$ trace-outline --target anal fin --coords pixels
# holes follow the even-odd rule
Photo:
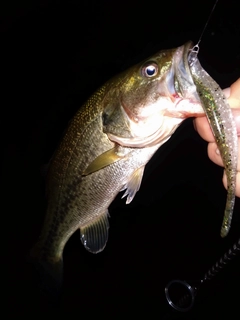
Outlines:
[[[88,224],[82,227],[80,227],[81,239],[82,242],[86,250],[87,250],[92,253],[96,253],[100,252],[105,248],[108,238],[108,231],[109,227],[108,216],[108,211],[107,211],[97,217],[94,221],[92,221]]]

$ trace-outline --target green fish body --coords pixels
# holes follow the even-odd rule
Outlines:
[[[32,256],[41,263],[43,269],[49,269],[53,277],[55,272],[60,279],[62,270],[62,257],[65,244],[74,232],[80,228],[81,240],[85,248],[92,253],[97,253],[103,250],[108,239],[108,207],[119,192],[125,190],[126,203],[130,203],[140,187],[145,166],[160,146],[168,140],[183,120],[189,117],[204,115],[202,103],[189,67],[188,57],[192,42],[178,48],[162,51],[141,63],[136,65],[110,80],[97,91],[79,110],[70,123],[62,140],[51,161],[47,181],[48,206],[41,236],[32,251]]]

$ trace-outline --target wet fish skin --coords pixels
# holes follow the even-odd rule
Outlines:
[[[190,69],[188,58],[192,43],[190,42],[178,48],[162,51],[143,62],[136,65],[110,80],[97,91],[79,110],[69,125],[61,142],[51,161],[47,181],[48,206],[42,232],[30,255],[51,275],[58,287],[61,281],[62,271],[62,256],[65,244],[76,230],[80,228],[81,240],[85,248],[92,253],[97,253],[103,250],[108,238],[108,207],[119,192],[125,190],[126,203],[130,203],[139,189],[145,166],[159,147],[167,141],[185,118],[205,115],[202,105],[208,108],[210,101],[218,101],[218,97],[213,94],[211,78],[210,87],[205,88],[212,98],[202,98],[203,88],[202,68],[196,62]],[[222,116],[221,111],[216,119],[209,118],[210,122],[221,123]],[[220,148],[220,152],[226,152],[225,148]],[[225,126],[222,132],[225,136]],[[232,191],[229,196],[232,200]]]
[[[108,236],[108,207],[119,192],[125,190],[126,202],[130,203],[140,186],[145,165],[160,146],[169,139],[181,122],[187,117],[203,114],[201,104],[195,92],[195,87],[191,75],[182,62],[184,56],[188,56],[189,44],[175,49],[162,51],[143,62],[134,66],[126,71],[110,80],[97,91],[80,109],[71,122],[60,144],[51,161],[48,174],[47,183],[48,206],[42,233],[31,254],[44,265],[45,270],[47,265],[55,264],[52,273],[56,270],[61,273],[62,255],[64,247],[69,238],[76,230],[80,229],[82,242],[86,249],[94,253],[100,252],[105,247]]]
[[[230,230],[235,201],[236,179],[237,173],[238,149],[237,128],[229,105],[220,87],[201,66],[199,61],[196,59],[190,68],[196,87],[198,93],[213,133],[224,164],[225,171],[226,171],[228,187],[227,190],[227,200],[220,235],[224,238]]]

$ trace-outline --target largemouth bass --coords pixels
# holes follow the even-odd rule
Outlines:
[[[126,199],[127,204],[131,202],[140,187],[145,166],[154,154],[171,136],[186,117],[204,116],[208,111],[209,101],[216,102],[214,109],[218,109],[217,102],[225,100],[222,94],[218,100],[213,93],[215,82],[206,82],[199,70],[203,70],[196,58],[191,67],[189,53],[193,45],[190,42],[178,48],[162,51],[131,68],[110,80],[99,89],[80,109],[70,123],[62,140],[50,163],[47,186],[48,206],[42,233],[32,252],[32,256],[41,262],[42,268],[51,269],[50,274],[61,273],[62,267],[62,256],[65,244],[73,233],[80,228],[81,242],[87,250],[93,253],[97,253],[103,250],[108,239],[108,207],[120,191],[126,190],[123,195]],[[228,134],[226,134],[223,114],[220,112],[216,120],[216,126],[221,122],[222,134],[225,138],[224,143],[230,145],[223,147],[223,140],[218,138],[219,133],[215,134],[222,153],[228,152],[227,166],[231,172],[230,184],[232,189],[230,197],[233,197],[235,165],[236,153],[236,144],[232,142],[235,131],[233,119],[228,123]],[[229,108],[224,101],[224,107]],[[213,123],[212,117],[208,119]]]

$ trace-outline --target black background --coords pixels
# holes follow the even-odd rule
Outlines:
[[[49,314],[67,316],[74,314],[78,317],[103,317],[107,319],[117,319],[123,317],[142,317],[163,319],[170,309],[164,296],[164,287],[171,279],[186,279],[191,282],[202,278],[204,274],[239,237],[240,223],[240,202],[237,200],[231,232],[226,239],[221,239],[219,234],[225,205],[226,192],[222,185],[222,169],[211,162],[207,156],[207,145],[194,130],[191,119],[187,120],[153,158],[147,166],[141,188],[133,202],[126,206],[119,196],[110,206],[110,237],[106,248],[101,254],[92,255],[85,251],[79,240],[79,233],[74,234],[67,244],[64,253],[64,280],[63,291],[59,302],[52,304],[40,293],[35,285],[33,272],[25,257],[39,234],[46,204],[44,189],[44,166],[49,160],[69,120],[85,100],[103,83],[113,75],[161,49],[179,46],[189,40],[197,41],[213,6],[214,1],[111,1],[96,0],[82,1],[24,1],[1,1],[1,61],[2,95],[1,122],[4,151],[2,166],[2,247],[3,285],[2,292],[7,299],[5,305],[9,313],[17,316],[30,314],[34,316]],[[238,2],[220,0],[207,27],[200,45],[199,59],[206,70],[223,88],[229,86],[240,76],[240,28]],[[238,310],[240,277],[239,272],[239,259],[235,259],[213,280],[205,284],[198,293],[194,309],[185,315],[170,313],[169,319],[178,318],[194,319],[231,317]]]

